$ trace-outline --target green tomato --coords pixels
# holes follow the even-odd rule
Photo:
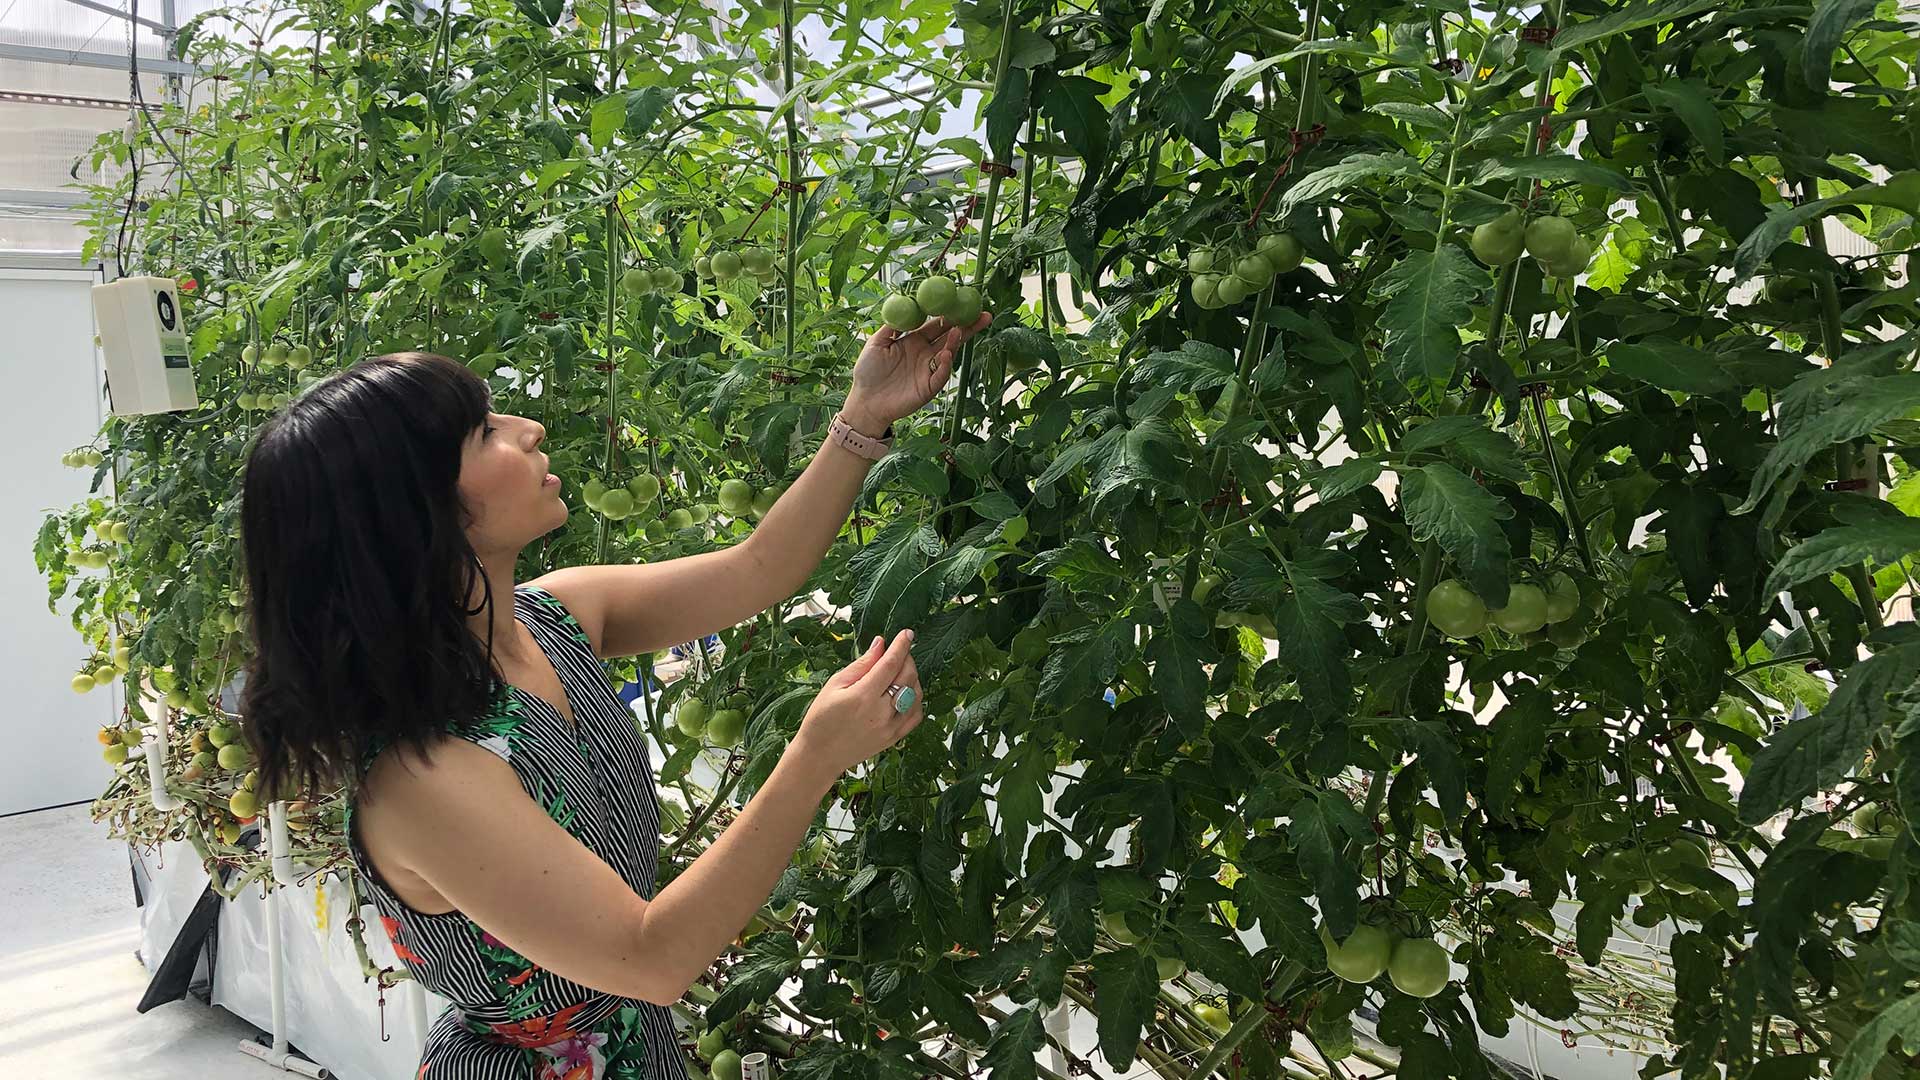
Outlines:
[[[1711,857],[1705,843],[1691,836],[1682,836],[1656,846],[1648,854],[1648,860],[1655,873],[1668,874],[1684,868],[1707,869],[1711,863]]]
[[[1257,254],[1250,254],[1239,259],[1234,265],[1234,276],[1244,283],[1250,293],[1263,289],[1270,283],[1275,274],[1275,268],[1268,260]]]
[[[1881,805],[1869,802],[1862,805],[1852,813],[1850,820],[1854,827],[1865,835],[1889,835],[1897,833],[1901,827],[1901,820],[1898,814]]]
[[[1579,588],[1572,578],[1564,572],[1557,572],[1549,580],[1547,594],[1547,622],[1551,624],[1560,623],[1572,617],[1578,609],[1581,599]]]
[[[902,293],[890,295],[882,304],[880,311],[881,321],[887,326],[897,331],[904,332],[916,329],[925,322],[925,316],[916,300],[911,296]]]
[[[755,520],[762,518],[771,510],[781,494],[781,487],[776,486],[758,490],[752,498],[749,509]]]
[[[710,519],[712,507],[708,504],[702,503],[694,503],[689,506],[688,510],[691,522],[695,524],[703,524]]]
[[[290,349],[287,361],[287,366],[294,371],[300,371],[310,366],[313,357],[311,346],[304,344],[297,344]]]
[[[248,767],[250,758],[245,747],[237,743],[229,743],[220,747],[216,757],[218,763],[224,770],[237,771]]]
[[[1583,237],[1576,237],[1567,255],[1561,260],[1542,260],[1543,268],[1549,276],[1563,278],[1572,278],[1585,270],[1591,260],[1592,253],[1591,244]]]
[[[1190,290],[1196,305],[1206,309],[1213,309],[1221,306],[1219,296],[1221,281],[1220,275],[1204,274],[1193,279],[1190,284]]]
[[[742,1075],[741,1056],[730,1047],[719,1051],[715,1054],[711,1064],[710,1074],[711,1080],[741,1080]]]
[[[1579,237],[1573,223],[1567,219],[1555,216],[1537,218],[1527,226],[1524,233],[1524,240],[1526,251],[1543,262],[1551,264],[1565,261],[1574,250],[1574,243]]]
[[[1611,849],[1601,857],[1598,866],[1599,873],[1604,878],[1618,882],[1631,882],[1642,880],[1647,871],[1646,861],[1638,850],[1628,847]]]
[[[691,527],[694,523],[691,512],[684,508],[675,508],[666,515],[665,524],[668,530],[677,531]]]
[[[738,517],[745,515],[751,507],[753,492],[750,484],[738,478],[730,478],[720,483],[717,500],[722,510],[731,516]]]
[[[636,508],[633,496],[625,489],[616,488],[608,490],[601,496],[597,508],[602,515],[613,520],[621,520],[632,514]]]
[[[1205,274],[1213,269],[1216,261],[1216,254],[1213,249],[1206,247],[1196,247],[1190,251],[1186,261],[1186,266],[1189,271],[1195,274]]]
[[[1223,582],[1218,574],[1204,574],[1196,581],[1192,596],[1195,603],[1204,604],[1213,591]]]
[[[775,270],[775,258],[772,251],[764,247],[754,246],[743,251],[740,256],[742,266],[749,272],[757,275],[765,275]]]
[[[713,277],[712,263],[710,258],[704,255],[695,258],[693,266],[697,277],[701,279],[709,279]]]
[[[667,539],[667,530],[663,521],[656,519],[645,523],[642,531],[647,540],[657,543]]]
[[[1193,1005],[1193,1011],[1201,1020],[1218,1033],[1223,1035],[1227,1033],[1231,1027],[1231,1018],[1225,1009],[1205,1002]]]
[[[1159,979],[1162,983],[1173,981],[1185,973],[1186,966],[1183,960],[1176,956],[1156,955],[1155,959],[1157,972]]]
[[[480,235],[476,242],[476,246],[486,261],[497,268],[504,267],[508,260],[510,240],[508,230],[496,227],[487,230]]]
[[[710,267],[714,277],[722,281],[729,280],[737,276],[741,271],[743,266],[741,256],[731,251],[722,251],[710,256]]]
[[[621,289],[631,296],[643,296],[654,292],[652,276],[648,270],[638,267],[629,267],[622,275],[620,282]]]
[[[651,281],[653,289],[656,293],[667,294],[677,293],[681,290],[683,283],[682,273],[670,267],[656,267],[651,274]]]
[[[1335,942],[1322,924],[1320,934],[1326,950],[1329,970],[1344,981],[1362,984],[1370,983],[1386,971],[1394,948],[1393,938],[1384,927],[1362,923],[1345,941]]]
[[[1115,940],[1123,945],[1138,944],[1143,938],[1128,927],[1121,912],[1106,912],[1101,915],[1100,920],[1101,927]]]
[[[1253,291],[1242,278],[1235,274],[1229,274],[1220,278],[1216,296],[1218,307],[1231,307],[1241,302]]]
[[[1395,987],[1403,993],[1420,998],[1429,998],[1439,993],[1447,984],[1450,970],[1449,959],[1444,948],[1430,938],[1407,938],[1394,945],[1388,966],[1388,974]]]
[[[1550,625],[1547,629],[1548,640],[1558,648],[1571,649],[1578,647],[1587,638],[1587,630],[1582,622],[1569,620]]]
[[[83,694],[92,691],[97,685],[96,681],[89,672],[82,672],[73,676],[70,681],[70,686],[74,692]]]
[[[1304,258],[1304,250],[1300,242],[1289,233],[1281,232],[1261,236],[1256,245],[1256,253],[1268,263],[1275,274],[1286,273],[1300,266]]]
[[[657,477],[644,473],[635,476],[627,485],[637,507],[643,507],[653,501],[661,491],[661,484]]]
[[[713,1028],[704,1032],[699,1036],[697,1044],[697,1053],[702,1060],[710,1062],[719,1053],[726,1048],[725,1033],[722,1028]]]
[[[705,731],[709,715],[709,708],[704,701],[697,698],[690,698],[681,702],[675,712],[675,725],[682,734],[690,738],[699,738]]]
[[[1488,614],[1484,602],[1464,583],[1456,579],[1447,579],[1438,583],[1429,591],[1426,601],[1427,615],[1435,627],[1448,636],[1459,638],[1471,637],[1484,629]]]
[[[229,808],[236,818],[244,819],[255,816],[259,809],[258,797],[254,792],[244,789],[235,791],[229,798]]]
[[[1501,266],[1512,263],[1520,257],[1525,247],[1525,231],[1519,211],[1511,209],[1501,216],[1478,226],[1473,230],[1470,246],[1477,259],[1491,266]]]
[[[1489,615],[1494,624],[1510,633],[1517,634],[1529,633],[1538,630],[1547,623],[1547,595],[1537,586],[1523,583],[1510,586],[1508,604],[1503,608],[1491,610]]]
[[[709,741],[717,746],[730,748],[738,744],[744,731],[747,717],[742,710],[728,708],[719,710],[713,713],[706,726],[706,734]]]
[[[262,359],[263,366],[270,367],[276,367],[285,365],[290,355],[290,347],[283,343],[276,342],[269,345]]]
[[[983,299],[978,289],[970,285],[957,285],[955,291],[955,298],[945,317],[952,326],[970,326],[978,319],[983,308]]]
[[[952,311],[956,299],[957,287],[952,278],[942,275],[936,275],[924,279],[914,292],[915,300],[926,314],[934,316],[946,316]]]

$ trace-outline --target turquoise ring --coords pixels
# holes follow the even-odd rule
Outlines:
[[[894,697],[896,711],[903,714],[910,711],[917,698],[916,691],[910,687],[904,687],[898,684],[891,684],[886,691],[888,695]]]

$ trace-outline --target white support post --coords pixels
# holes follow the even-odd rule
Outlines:
[[[271,1004],[272,1045],[263,1045],[251,1039],[239,1042],[239,1051],[285,1071],[323,1080],[330,1075],[324,1067],[291,1053],[286,1035],[283,943],[277,907],[285,893],[278,889],[269,891],[264,901],[268,948],[268,958]],[[267,831],[273,879],[283,888],[291,888],[297,880],[292,869],[285,803],[277,801],[267,806]]]

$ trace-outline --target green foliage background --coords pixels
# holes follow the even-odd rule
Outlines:
[[[793,55],[791,1],[727,10],[483,0],[459,16],[321,3],[248,20],[313,38],[307,49],[184,35],[183,53],[221,72],[134,137],[103,135],[97,156],[143,163],[142,208],[127,210],[128,183],[96,190],[97,252],[195,283],[187,307],[203,409],[109,422],[97,441],[117,491],[49,517],[34,554],[80,632],[182,705],[128,701],[128,724],[161,722],[186,747],[248,647],[234,601],[238,466],[261,411],[239,407],[380,351],[423,347],[459,356],[493,379],[499,408],[540,418],[563,477],[668,478],[658,510],[707,503],[721,478],[788,481],[825,426],[877,301],[942,262],[981,284],[997,320],[965,357],[953,390],[908,424],[813,583],[853,608],[851,626],[773,612],[724,633],[726,662],[665,696],[748,694],[752,720],[715,793],[687,779],[700,745],[648,714],[685,809],[662,873],[670,878],[768,773],[821,679],[872,633],[913,625],[933,720],[835,794],[856,825],[783,877],[773,901],[801,900],[805,933],[751,936],[704,1010],[813,1076],[960,1074],[897,1033],[930,1029],[1001,1080],[1032,1078],[1044,1011],[1065,997],[1098,1011],[1100,1051],[1115,1066],[1276,1076],[1300,1033],[1316,1066],[1357,1053],[1350,1017],[1370,997],[1408,1076],[1488,1076],[1478,1039],[1524,1019],[1591,1041],[1648,1049],[1647,1076],[1899,1076],[1920,1040],[1911,811],[1920,797],[1920,635],[1882,620],[1920,548],[1918,285],[1901,274],[1920,212],[1915,22],[1884,3],[1573,2],[1479,16],[1456,4],[1018,0],[821,7],[838,59]],[[222,836],[238,771],[173,776],[183,809],[159,814],[129,764],[96,808],[135,840],[182,839],[255,881],[265,861]],[[1457,979],[1427,1000],[1332,978],[1317,928],[1343,936],[1361,919],[1447,943]],[[681,531],[578,512],[522,568],[671,557],[738,539],[752,524],[720,517]],[[1560,573],[1579,589],[1577,614],[1540,632],[1447,638],[1429,626],[1423,597],[1443,577],[1464,580],[1491,607]],[[1577,280],[1475,259],[1466,233],[1512,209],[1570,218],[1594,253]],[[1232,307],[1200,307],[1185,266],[1196,247],[1234,254],[1285,229],[1310,259]],[[1675,928],[1670,972],[1631,970],[1605,948],[1618,921]],[[696,255],[751,243],[778,251],[779,273],[716,285],[689,273]],[[338,867],[337,800],[309,792],[300,857]],[[808,1038],[745,1032],[777,987],[797,978]],[[921,140],[971,90],[984,92],[984,139]],[[628,298],[614,284],[635,263],[683,271],[677,294]],[[1641,854],[1684,835],[1710,842],[1714,866],[1655,864]],[[931,80],[893,113],[852,113],[853,103],[908,76]],[[933,149],[1018,167],[921,177]],[[245,360],[275,342],[312,347],[305,373]],[[1835,255],[1827,221],[1868,239],[1880,255]],[[1229,1005],[1224,1036],[1195,1017],[1196,993]],[[773,108],[742,93],[747,76],[782,88]],[[1161,985],[1155,953],[1201,973]],[[1846,817],[1871,802],[1886,811],[1861,837]],[[88,537],[102,519],[127,523],[129,543]],[[1096,927],[1100,912],[1124,919],[1137,946]],[[1644,869],[1602,873],[1613,850]],[[75,557],[110,550],[104,575]]]

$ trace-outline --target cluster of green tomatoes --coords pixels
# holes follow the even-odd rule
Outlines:
[[[1601,877],[1628,885],[1635,895],[1646,894],[1658,882],[1661,887],[1676,893],[1691,894],[1697,887],[1678,876],[1688,871],[1707,870],[1711,864],[1710,849],[1705,841],[1687,833],[1669,840],[1647,845],[1628,843],[1612,847],[1599,854],[1597,869]]]
[[[1290,233],[1280,232],[1260,236],[1252,249],[1239,252],[1215,247],[1198,247],[1189,253],[1186,267],[1194,275],[1190,287],[1194,300],[1203,308],[1214,309],[1230,307],[1265,288],[1277,274],[1289,272],[1301,265],[1305,254],[1302,245]]]
[[[1565,623],[1580,609],[1581,597],[1577,584],[1566,573],[1556,572],[1548,579],[1546,588],[1528,582],[1517,582],[1510,585],[1507,605],[1489,610],[1483,601],[1465,582],[1450,578],[1435,584],[1426,597],[1426,612],[1431,623],[1445,635],[1464,639],[1480,633],[1489,623],[1509,633],[1517,635],[1535,632],[1547,626]]]
[[[95,468],[104,462],[104,456],[100,451],[89,448],[67,451],[62,454],[60,460],[63,466],[71,468]]]
[[[778,280],[779,272],[773,250],[760,246],[752,246],[737,252],[725,250],[697,257],[694,262],[695,273],[699,278],[723,281],[731,280],[744,272],[754,275],[763,285]]]
[[[284,368],[297,374],[310,366],[313,360],[312,348],[304,343],[291,345],[273,341],[263,351],[251,342],[241,349],[241,360],[244,366],[266,369]],[[284,408],[291,403],[292,395],[289,391],[274,392],[240,392],[235,399],[240,408],[247,411]]]
[[[598,479],[588,481],[583,487],[582,496],[587,506],[611,520],[622,520],[646,509],[660,495],[661,485],[657,477],[644,473],[635,476],[625,487],[608,487]],[[783,484],[756,490],[745,479],[729,478],[720,483],[716,496],[717,509],[733,517],[759,520],[768,512],[786,488]],[[647,527],[649,539],[664,539],[666,533],[709,521],[716,506],[703,503],[694,503],[687,507],[675,508]]]
[[[109,684],[117,675],[128,671],[130,659],[129,648],[124,640],[116,645],[109,656],[96,657],[89,667],[74,675],[70,684],[75,693],[88,693],[97,686]],[[139,740],[135,739],[126,745],[137,745]],[[125,760],[124,747],[119,760]],[[114,760],[110,755],[108,760]]]
[[[691,697],[681,702],[675,711],[674,726],[681,736],[695,740],[704,740],[714,746],[728,748],[738,745],[743,735],[751,702],[744,692],[734,691],[724,697],[720,708],[714,709],[704,700],[698,697]]]
[[[983,309],[983,299],[977,287],[956,283],[950,276],[932,275],[922,280],[911,294],[903,292],[890,295],[880,304],[879,315],[884,325],[902,333],[919,328],[930,317],[942,317],[952,326],[968,326],[978,319]]]
[[[1400,993],[1419,998],[1430,998],[1439,993],[1449,981],[1449,959],[1446,949],[1431,937],[1403,935],[1397,927],[1362,921],[1344,941],[1334,941],[1323,922],[1319,929],[1330,972],[1346,982],[1368,985],[1385,973]]]
[[[1571,278],[1585,270],[1592,257],[1592,247],[1588,240],[1580,235],[1571,221],[1560,216],[1541,216],[1527,223],[1519,209],[1510,209],[1500,216],[1476,227],[1471,234],[1470,246],[1475,256],[1488,266],[1502,266],[1515,262],[1524,253],[1533,255],[1540,263],[1543,271],[1550,277]]]

